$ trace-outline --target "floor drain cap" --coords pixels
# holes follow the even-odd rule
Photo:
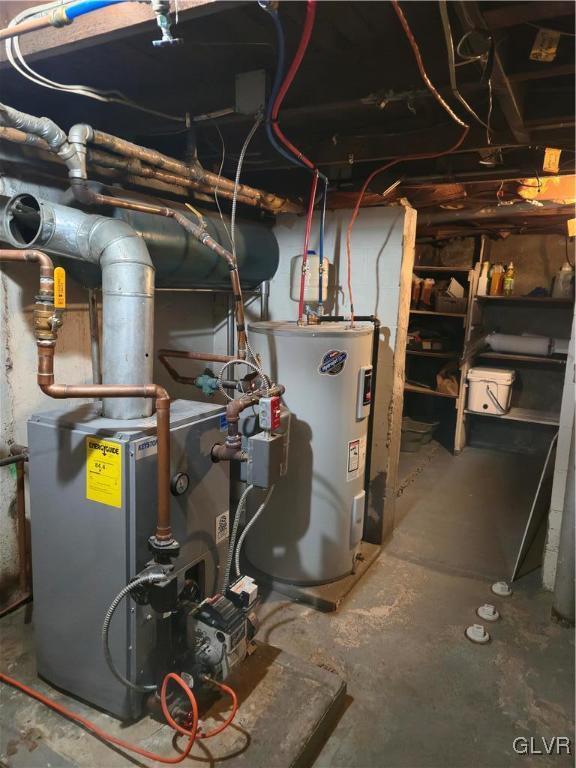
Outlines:
[[[512,594],[512,590],[506,581],[498,581],[492,585],[491,589],[493,593],[501,597],[507,597]]]
[[[467,638],[473,642],[479,644],[484,644],[489,642],[490,636],[482,624],[475,624],[468,627],[465,632]]]
[[[490,604],[484,604],[477,609],[477,615],[482,619],[491,622],[495,622],[500,618],[500,614],[494,605]]]

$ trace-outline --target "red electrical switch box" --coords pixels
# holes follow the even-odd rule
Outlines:
[[[281,400],[279,396],[261,398],[259,402],[259,424],[262,429],[272,431],[277,430],[280,426],[280,406]]]

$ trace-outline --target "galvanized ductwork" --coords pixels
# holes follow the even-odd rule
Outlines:
[[[129,224],[132,229],[144,239],[155,269],[155,284],[157,288],[172,288],[230,290],[230,279],[228,266],[224,260],[208,247],[189,234],[174,220],[139,212],[116,208],[110,215]],[[272,227],[263,222],[244,220],[236,223],[236,255],[242,288],[249,290],[257,288],[262,282],[272,278],[277,270],[279,262],[279,246]],[[70,276],[83,287],[94,288],[101,284],[100,268],[91,263],[77,261],[68,265],[67,269]],[[217,213],[203,212],[206,230],[219,244],[226,248],[231,247],[226,228],[230,229],[230,218],[224,214],[222,221]],[[190,213],[190,221],[196,221],[194,216]]]
[[[40,200],[30,195],[16,195],[7,203],[2,222],[6,241],[18,248],[40,247],[51,253],[84,261],[100,267],[102,275],[103,315],[102,346],[102,384],[149,385],[153,379],[154,267],[144,241],[126,222],[97,215],[90,215],[78,210]],[[109,418],[130,419],[152,415],[152,401],[141,398],[104,399],[104,415]]]

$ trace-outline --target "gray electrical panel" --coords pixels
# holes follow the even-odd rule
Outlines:
[[[32,416],[28,424],[31,526],[34,600],[34,621],[38,673],[51,683],[126,720],[142,715],[143,696],[119,683],[106,666],[101,645],[101,625],[108,606],[120,590],[152,559],[147,540],[155,528],[157,498],[155,417],[118,421],[100,417],[95,405],[63,410]],[[229,463],[213,463],[210,454],[213,444],[223,441],[226,426],[223,406],[177,400],[171,407],[172,528],[182,550],[174,563],[180,586],[191,579],[198,585],[201,598],[214,594],[221,585],[228,547]],[[139,606],[129,598],[117,609],[110,632],[112,654],[119,671],[133,681],[143,684],[154,683],[150,674],[154,660],[156,622],[149,606]]]

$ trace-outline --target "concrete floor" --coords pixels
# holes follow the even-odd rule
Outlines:
[[[347,708],[316,760],[313,768],[507,768],[519,760],[523,766],[573,766],[573,756],[516,756],[511,745],[516,737],[574,736],[574,633],[550,622],[551,596],[541,590],[538,571],[516,583],[512,598],[498,599],[489,592],[493,579],[507,576],[511,555],[521,534],[534,469],[505,454],[469,448],[457,458],[438,448],[423,453],[421,461],[410,459],[398,504],[398,528],[383,552],[337,614],[323,614],[272,593],[261,611],[262,625],[260,639],[336,673],[348,682]],[[84,766],[127,766],[133,764],[51,713],[40,713],[39,707],[11,692],[9,702],[14,709],[9,726],[17,734],[27,729],[30,739],[42,743],[42,750],[32,751],[29,766],[63,766],[43,751],[52,747],[65,754],[82,755]],[[475,609],[486,601],[497,604],[503,619],[489,627],[493,640],[486,646],[474,645],[464,638],[464,627],[476,621]],[[158,724],[145,720],[128,728],[113,727],[127,739],[145,740],[147,746],[161,749]],[[10,638],[18,632],[24,618],[23,611],[10,617]],[[284,768],[271,738],[269,768]],[[12,658],[14,663],[31,665],[31,659]],[[76,702],[78,710],[89,711]]]

